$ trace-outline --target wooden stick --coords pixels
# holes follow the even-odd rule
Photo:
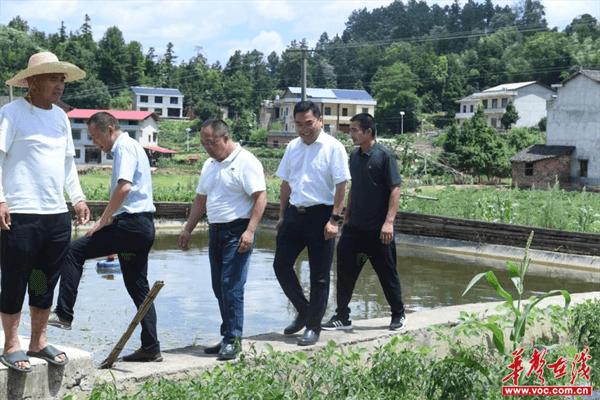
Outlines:
[[[101,363],[99,368],[102,369],[111,368],[113,364],[125,346],[137,326],[147,313],[154,300],[164,285],[164,281],[156,281],[142,304],[125,332],[122,336],[106,359]]]

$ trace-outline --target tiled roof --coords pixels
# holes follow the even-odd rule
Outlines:
[[[89,119],[93,115],[98,112],[102,111],[107,112],[114,116],[117,120],[129,120],[142,121],[150,117],[155,118],[153,119],[158,120],[158,117],[153,112],[147,111],[118,110],[110,110],[88,109],[73,109],[66,114],[70,118],[85,119]]]
[[[536,144],[525,149],[518,153],[509,160],[512,162],[533,162],[571,154],[575,150],[575,146],[546,145]]]
[[[137,95],[154,95],[177,96],[184,96],[178,89],[172,88],[165,88],[143,87],[131,87],[131,90]]]

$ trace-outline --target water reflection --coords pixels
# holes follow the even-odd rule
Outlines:
[[[158,236],[150,256],[149,275],[150,284],[157,280],[163,280],[165,284],[156,301],[159,335],[163,349],[176,348],[196,343],[205,344],[218,340],[220,321],[218,307],[211,288],[207,246],[207,231],[195,233],[189,252],[176,250],[176,236]],[[97,274],[95,260],[89,260],[85,265],[75,312],[75,319],[72,332],[50,328],[49,335],[52,342],[75,346],[93,352],[96,360],[102,360],[127,327],[136,310],[126,291],[120,274]],[[452,264],[416,258],[403,257],[399,251],[399,267],[404,299],[408,312],[443,306],[484,301],[497,301],[493,291],[483,284],[473,288],[467,296],[461,297],[462,291],[475,273],[483,272],[486,268],[469,265]],[[274,233],[270,231],[259,232],[249,272],[245,298],[245,336],[271,331],[281,331],[294,316],[294,311],[281,290],[272,270],[274,254]],[[377,277],[368,262],[360,277],[351,303],[352,317],[358,319],[389,316],[389,309]],[[596,285],[573,279],[555,279],[544,276],[534,276],[527,281],[530,290],[537,292],[560,288],[575,292],[598,290]],[[308,290],[309,272],[306,252],[302,252],[295,265],[303,286]],[[335,311],[336,271],[332,270],[332,283],[326,319]],[[139,329],[129,342],[125,352],[134,350],[139,344]],[[29,335],[29,317],[23,317],[20,334]],[[509,281],[502,281],[504,287],[510,287]]]

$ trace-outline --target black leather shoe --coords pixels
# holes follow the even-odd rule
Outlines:
[[[241,345],[233,343],[229,343],[225,344],[225,342],[218,353],[218,355],[217,359],[220,360],[231,360],[235,359],[240,352],[241,351],[240,346]]]
[[[151,353],[144,350],[140,348],[131,354],[125,356],[121,359],[126,362],[162,362],[163,358],[160,351],[155,353]]]
[[[308,346],[313,345],[317,343],[319,339],[319,333],[311,329],[306,329],[302,336],[298,341],[297,344],[300,346]]]
[[[305,326],[307,321],[307,317],[302,315],[298,314],[292,323],[286,327],[283,331],[284,335],[291,335],[296,333],[303,329]]]
[[[218,354],[222,347],[222,342],[219,342],[218,344],[211,346],[205,347],[203,350],[205,354],[209,354],[214,355]]]

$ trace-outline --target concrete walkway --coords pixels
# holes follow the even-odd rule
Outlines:
[[[121,390],[131,391],[149,379],[163,378],[177,380],[193,377],[204,371],[223,364],[213,356],[205,355],[201,346],[193,346],[163,351],[164,362],[158,363],[131,363],[117,362],[111,370],[98,370],[94,368],[90,354],[80,350],[56,345],[67,352],[71,361],[65,368],[50,367],[42,360],[32,359],[33,373],[23,376],[0,365],[0,389],[0,399],[57,399],[71,393],[83,399],[95,383],[112,382]],[[498,303],[481,303],[446,307],[407,314],[406,328],[400,331],[388,331],[389,318],[383,318],[353,321],[354,328],[352,332],[334,331],[323,331],[319,343],[310,347],[300,347],[295,344],[299,335],[285,336],[279,333],[267,333],[245,338],[243,344],[244,351],[248,351],[252,346],[257,353],[265,352],[270,345],[275,351],[288,352],[304,351],[311,352],[324,348],[329,340],[334,340],[338,345],[345,346],[356,345],[370,350],[387,343],[392,336],[399,335],[412,334],[420,344],[429,344],[434,341],[433,336],[427,330],[430,326],[442,324],[455,324],[461,312],[479,313],[489,315],[497,312]],[[572,294],[572,305],[589,299],[600,298],[600,292]],[[541,305],[563,304],[563,297],[554,297],[545,300]],[[26,349],[27,341],[23,338],[22,344]]]

